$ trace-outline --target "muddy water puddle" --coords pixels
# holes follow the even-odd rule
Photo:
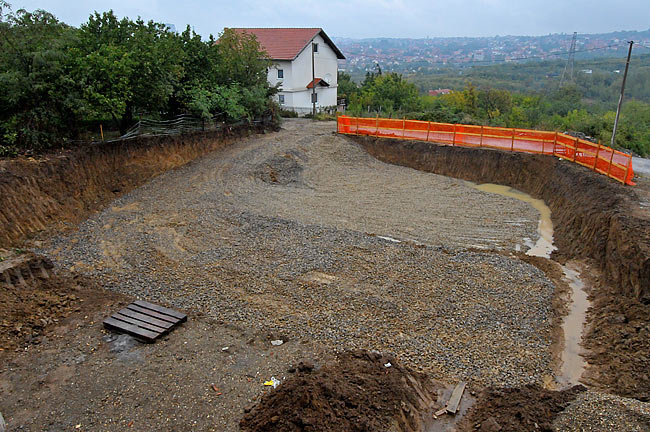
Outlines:
[[[569,263],[563,267],[565,278],[571,288],[571,296],[569,312],[562,325],[565,343],[561,356],[562,363],[557,377],[558,383],[564,386],[578,384],[586,366],[586,362],[581,355],[583,351],[581,345],[583,331],[587,310],[590,304],[585,288],[584,282],[580,278],[580,270],[574,265]]]
[[[569,311],[562,324],[562,329],[564,337],[564,346],[561,356],[561,365],[555,379],[559,385],[564,386],[578,384],[586,366],[586,362],[581,355],[583,351],[581,345],[583,331],[586,319],[586,313],[590,303],[584,290],[585,286],[580,277],[580,269],[574,264],[570,263],[562,267],[564,278],[570,287]],[[511,197],[529,203],[540,213],[540,219],[538,225],[538,240],[533,243],[531,239],[525,242],[528,247],[527,255],[550,259],[551,254],[556,248],[553,244],[553,224],[551,218],[551,211],[544,201],[507,186],[486,183],[478,185],[468,182],[473,188],[486,192]]]
[[[530,256],[535,256],[549,258],[551,254],[556,248],[553,244],[553,224],[551,218],[551,211],[544,201],[510,187],[496,184],[486,183],[480,185],[469,182],[467,182],[471,187],[484,192],[492,193],[513,198],[528,203],[539,212],[540,216],[537,229],[539,236],[538,240],[534,242],[530,239],[524,239],[525,246],[529,248],[526,254]]]

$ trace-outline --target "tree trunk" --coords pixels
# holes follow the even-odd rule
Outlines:
[[[132,126],[133,122],[133,108],[132,103],[128,102],[126,108],[119,125],[120,135],[125,135],[130,126]]]

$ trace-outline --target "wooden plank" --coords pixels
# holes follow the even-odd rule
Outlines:
[[[453,391],[449,401],[446,408],[449,413],[455,414],[458,409],[462,395],[466,386],[466,382],[460,381],[456,386]]]
[[[157,319],[175,324],[179,319],[165,314],[159,313],[149,309],[143,308],[139,306],[132,303],[127,306],[126,308],[139,313],[150,316]]]
[[[138,311],[131,310],[131,304],[126,308],[121,310],[117,313],[119,314],[145,323],[149,323],[161,328],[162,329],[168,329],[174,326],[175,322],[166,321],[158,319],[147,314],[144,314]]]
[[[132,304],[148,309],[177,318],[183,322],[187,319],[187,315],[183,313],[167,308],[161,306],[155,305],[145,301],[137,300]]]
[[[129,334],[137,338],[149,343],[153,342],[156,337],[159,336],[159,333],[153,332],[125,322],[117,320],[111,317],[105,319],[103,323],[105,327],[110,329],[115,330]]]
[[[159,333],[163,333],[168,331],[168,327],[164,327],[156,326],[155,324],[143,322],[128,316],[119,313],[114,314],[110,317],[130,324],[135,325],[148,330]]]

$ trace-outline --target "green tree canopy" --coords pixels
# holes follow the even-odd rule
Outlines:
[[[151,21],[146,23],[140,19],[133,21],[127,18],[119,19],[110,11],[101,14],[96,13],[80,28],[78,48],[75,57],[77,62],[76,77],[84,89],[85,95],[96,116],[109,115],[119,126],[121,133],[125,133],[127,128],[132,124],[134,115],[138,113],[164,111],[168,108],[167,103],[183,74],[182,63],[183,54],[175,34],[169,31],[165,25]]]
[[[76,30],[60,22],[50,13],[40,10],[29,12],[21,9],[14,14],[9,13],[5,2],[2,12],[0,26],[0,137],[3,148],[17,147],[39,150],[60,144],[64,139],[74,137],[78,130],[80,117],[83,113],[85,106],[78,83],[73,79],[71,71],[75,65],[67,54],[76,42],[77,34]]]
[[[163,117],[186,113],[196,114],[206,119],[216,117],[226,121],[257,117],[274,107],[270,97],[278,89],[269,87],[266,78],[267,67],[271,64],[254,36],[225,30],[216,41],[212,36],[205,41],[188,27],[182,34],[171,32],[165,24],[139,19],[119,18],[111,11],[100,13],[96,12],[78,29],[60,22],[50,13],[40,10],[29,12],[22,10],[12,13],[7,2],[0,0],[0,156],[22,149],[41,150],[64,144],[71,139],[80,137],[94,121],[101,122],[112,121],[122,135],[134,124],[138,116]]]

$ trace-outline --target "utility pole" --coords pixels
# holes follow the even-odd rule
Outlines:
[[[312,64],[312,101],[313,109],[312,116],[313,114],[313,119],[315,119],[316,113],[316,89],[315,76],[314,55],[314,45],[313,40],[311,44]]]
[[[629,67],[631,54],[634,41],[629,41],[629,47],[623,79],[621,89],[615,120],[612,134],[611,143],[611,147],[614,148],[615,144],[615,140],[618,124],[621,109],[624,96],[625,85]]]
[[[577,36],[577,32],[574,32],[571,43],[570,47],[569,54],[565,68],[561,78],[560,88],[563,85],[565,76],[567,73],[567,71],[570,67],[570,80],[573,81],[574,75],[575,52],[576,46]]]

